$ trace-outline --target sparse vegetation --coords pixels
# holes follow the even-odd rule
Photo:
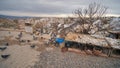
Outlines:
[[[16,24],[14,21],[6,19],[0,19],[0,27],[7,28],[17,28],[18,24],[17,26],[17,22]]]

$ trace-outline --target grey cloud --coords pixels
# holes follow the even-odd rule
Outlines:
[[[24,2],[20,1],[21,2],[17,1],[19,2],[13,1],[15,2],[8,2],[10,1],[4,2],[5,1],[1,2],[0,1],[0,6],[1,4],[0,9],[2,11],[18,11],[31,12],[44,13],[66,13],[65,7],[66,9],[68,8],[60,4],[56,4],[52,3],[54,4],[48,3],[44,3],[44,0],[42,4],[42,1],[38,3],[39,2],[34,1],[36,2],[32,2],[34,3],[27,1],[29,2],[24,1],[26,2],[22,1]]]
[[[120,0],[0,0],[0,11],[12,11],[27,12],[45,14],[67,14],[72,13],[73,10],[77,8],[82,7],[88,6],[89,3],[95,2],[102,3],[104,5],[109,7],[109,11],[114,14],[120,14],[119,10],[120,6],[119,7]]]

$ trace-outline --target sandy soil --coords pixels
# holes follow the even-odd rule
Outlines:
[[[0,68],[29,68],[29,67],[34,65],[34,62],[38,60],[39,59],[37,59],[39,54],[41,53],[39,52],[34,49],[33,49],[28,45],[23,46],[15,45],[13,46],[7,46],[7,49],[3,51],[0,51],[0,55],[3,54],[10,54],[10,56],[6,59],[4,59],[0,57]]]
[[[6,47],[8,48],[3,51],[0,50],[0,64],[0,68],[30,68],[30,66],[33,66],[35,61],[37,61],[37,58],[40,53],[41,52],[36,51],[34,47],[33,49],[30,47],[31,46],[25,43],[24,45],[14,44],[11,45],[10,43],[10,46],[5,46],[5,44],[3,44],[7,42],[2,42],[4,43],[0,44],[0,47]],[[6,41],[5,37],[11,37],[10,40],[18,40],[15,38],[19,36],[17,35],[21,32],[17,31],[0,31],[0,40],[2,40]],[[31,40],[32,42],[30,43],[35,42],[39,42],[37,41],[33,41],[33,35],[31,35],[27,33],[24,33],[23,31],[23,35],[21,39],[24,40]],[[7,59],[3,59],[1,56],[2,55],[7,55],[5,54],[10,54],[10,55]]]
[[[21,32],[15,31],[0,31],[0,40],[5,37],[7,36],[11,36],[13,40],[14,39],[16,39],[14,38],[19,36],[17,35]],[[33,36],[27,33],[24,33],[23,31],[23,35],[21,39],[27,39],[32,40],[33,38]]]

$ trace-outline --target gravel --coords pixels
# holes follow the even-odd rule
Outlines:
[[[47,50],[42,52],[39,57],[39,61],[35,63],[35,65],[31,68],[120,68],[120,59],[118,58],[111,58],[101,57],[86,55],[82,55],[70,52],[68,52],[62,53],[60,49],[56,48],[55,49],[48,51]]]

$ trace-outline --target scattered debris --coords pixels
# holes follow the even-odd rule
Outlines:
[[[0,56],[4,59],[6,59],[11,55],[8,54],[6,55],[2,55]]]
[[[109,38],[105,37],[107,38],[103,37],[103,38],[96,37],[89,35],[82,34],[68,33],[68,34],[65,38],[65,47],[72,48],[72,47],[82,50],[84,50],[86,53],[92,55],[90,54],[100,56],[107,56],[105,55],[110,56],[112,56],[114,54],[112,53],[117,54],[114,52],[112,51],[116,50],[120,51],[120,45],[119,47],[120,43],[118,43],[119,41],[119,39],[113,39]],[[74,50],[74,52],[80,53],[80,51],[78,51]],[[119,55],[120,57],[120,52]],[[104,50],[104,54],[103,52]],[[115,50],[112,50],[113,49]]]
[[[9,46],[9,43],[4,44],[7,46]]]
[[[8,48],[6,47],[0,47],[0,50],[3,51]]]
[[[35,45],[32,45],[29,47],[34,48],[35,48]]]
[[[67,49],[69,48],[63,47],[61,48],[61,52],[65,52],[69,50]]]

